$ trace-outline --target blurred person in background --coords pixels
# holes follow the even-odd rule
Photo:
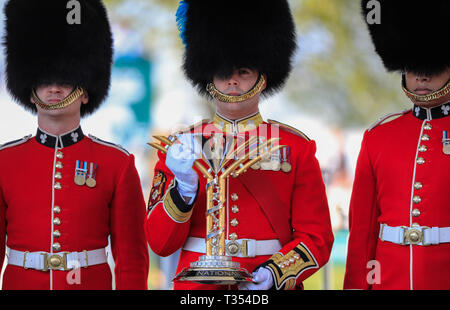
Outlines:
[[[112,289],[112,277],[105,250],[110,235],[112,251],[115,262],[115,288],[120,289],[147,289],[148,251],[144,233],[145,203],[133,156],[119,146],[84,134],[80,126],[81,118],[95,111],[107,96],[110,84],[111,67],[113,59],[113,41],[106,10],[101,0],[68,1],[54,0],[9,0],[5,6],[6,24],[5,35],[7,88],[16,101],[27,110],[37,115],[38,125],[37,133],[0,146],[0,267],[4,262],[5,240],[7,236],[8,262],[3,278],[3,289],[37,289],[41,290],[82,289]]]
[[[402,89],[412,102],[413,108],[386,116],[369,128],[364,135],[356,169],[350,208],[349,222],[350,228],[347,263],[344,289],[450,289],[450,264],[450,197],[448,193],[448,181],[450,177],[450,79],[449,46],[444,43],[450,37],[449,26],[450,2],[446,0],[422,1],[390,1],[386,0],[372,1],[362,0],[363,18],[367,21],[370,34],[376,50],[388,71],[402,73]],[[372,13],[380,14],[380,22],[374,22]],[[373,6],[374,2],[380,4],[378,8]]]
[[[280,90],[288,77],[291,69],[291,60],[296,48],[295,28],[288,3],[284,0],[244,1],[207,1],[181,0],[177,15],[182,38],[185,45],[184,70],[187,77],[202,95],[208,96],[216,104],[216,113],[213,120],[194,125],[177,136],[179,141],[168,148],[168,155],[158,152],[159,160],[155,167],[155,176],[150,196],[146,230],[148,242],[153,251],[160,256],[168,256],[182,248],[177,270],[178,273],[205,254],[206,210],[206,180],[193,164],[195,143],[190,143],[190,134],[201,133],[205,139],[214,133],[227,134],[243,141],[251,136],[267,139],[276,134],[287,147],[258,163],[236,178],[229,178],[226,193],[225,245],[226,255],[246,269],[253,273],[253,283],[243,283],[230,288],[253,290],[302,288],[302,282],[318,270],[328,261],[333,241],[328,205],[319,164],[315,156],[316,144],[298,130],[274,121],[264,121],[258,107],[260,96],[268,96]],[[174,289],[225,289],[230,287],[192,282],[175,282]],[[248,252],[244,250],[245,243],[249,248]]]

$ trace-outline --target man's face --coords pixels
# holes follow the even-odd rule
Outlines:
[[[69,95],[70,95],[74,88],[73,86],[69,85],[50,84],[48,85],[40,85],[35,89],[36,93],[40,100],[46,104],[51,105],[58,103]],[[80,111],[81,104],[86,104],[88,101],[88,97],[86,93],[85,93],[72,104],[64,108],[57,110],[45,110],[40,107],[36,105],[38,113],[44,113],[56,116],[57,115],[71,113],[79,113]],[[35,103],[33,97],[30,102]]]
[[[247,68],[238,68],[233,70],[232,75],[226,78],[223,78],[215,76],[213,82],[217,90],[225,94],[233,96],[238,96],[246,93],[251,90],[258,80],[259,76],[259,71]],[[217,111],[222,115],[231,119],[235,119],[242,118],[257,112],[258,108],[260,92],[253,97],[242,102],[230,103],[222,102],[216,99],[214,99],[217,106]]]
[[[409,91],[414,93],[418,95],[427,95],[444,87],[447,82],[450,78],[450,67],[446,70],[438,75],[433,76],[421,75],[416,74],[408,71],[405,73],[406,87]]]

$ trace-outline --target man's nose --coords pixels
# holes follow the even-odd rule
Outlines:
[[[430,76],[422,75],[417,75],[416,77],[416,81],[421,82],[429,82],[431,81],[431,77]]]
[[[238,80],[235,75],[233,75],[229,78],[228,82],[228,86],[229,85],[237,86],[239,84]]]
[[[49,93],[60,93],[62,92],[62,88],[60,86],[56,84],[51,84],[53,85],[49,85],[48,90]]]

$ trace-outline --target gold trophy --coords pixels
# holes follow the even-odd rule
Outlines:
[[[246,281],[252,281],[252,276],[248,271],[240,267],[240,263],[232,261],[232,257],[225,253],[236,253],[239,248],[239,244],[230,242],[226,245],[225,239],[226,215],[226,180],[230,177],[237,177],[253,165],[274,152],[285,146],[277,144],[280,138],[272,138],[263,142],[256,136],[251,136],[246,140],[239,136],[216,133],[207,139],[201,134],[192,134],[193,138],[202,146],[201,159],[196,160],[194,164],[207,180],[206,190],[207,194],[206,220],[206,255],[200,256],[199,260],[190,264],[190,268],[184,268],[172,281],[189,281],[205,284],[230,285]],[[155,143],[147,143],[166,154],[169,146],[176,142],[176,137],[172,136],[167,137],[159,136],[154,136],[155,139],[165,144],[165,146]],[[250,150],[249,146],[259,145]]]

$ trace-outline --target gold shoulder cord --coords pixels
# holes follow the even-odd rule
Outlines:
[[[84,94],[84,90],[80,87],[76,87],[68,96],[56,104],[47,104],[40,100],[40,99],[37,95],[34,89],[32,91],[32,96],[36,104],[40,106],[42,109],[49,110],[55,110],[64,108],[72,104],[73,103]]]
[[[402,83],[402,88],[405,93],[412,101],[421,102],[427,102],[441,98],[445,96],[450,93],[450,79],[445,86],[439,90],[436,91],[427,95],[418,95],[413,93],[406,89],[404,81]]]
[[[263,75],[260,75],[260,78],[256,85],[248,92],[244,94],[238,96],[234,96],[228,95],[223,93],[218,90],[217,89],[213,83],[209,83],[207,86],[206,90],[209,92],[212,97],[222,102],[231,103],[237,102],[241,102],[249,99],[253,97],[258,93],[262,91],[265,83],[265,79]]]

